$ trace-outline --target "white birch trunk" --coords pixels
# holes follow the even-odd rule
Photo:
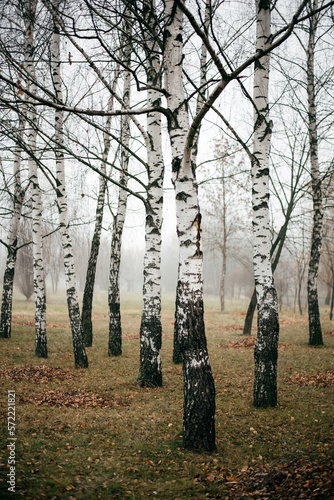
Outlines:
[[[118,356],[122,354],[122,335],[120,305],[120,270],[121,256],[122,236],[125,220],[127,204],[128,194],[126,190],[128,179],[127,175],[129,163],[130,125],[130,116],[123,115],[121,119],[121,173],[118,200],[117,214],[114,218],[111,247],[108,297],[109,317],[109,329],[108,356]],[[125,108],[130,108],[131,75],[130,71],[124,71],[123,100]],[[123,53],[124,63],[126,67],[130,67],[131,55],[131,44],[128,40]],[[124,29],[128,34],[130,39],[133,24],[129,21],[124,23]]]
[[[33,102],[29,106],[28,113],[27,140],[30,153],[28,162],[29,164],[29,173],[31,188],[32,220],[33,264],[35,307],[35,356],[40,357],[47,358],[46,317],[46,301],[42,231],[42,200],[38,177],[38,172],[37,163],[35,158],[36,152],[36,141],[37,133],[34,127],[37,121],[37,113]],[[36,6],[37,2],[34,0],[29,0],[24,3],[25,37],[25,47],[26,69],[29,76],[28,88],[34,96],[37,92],[35,68],[33,59],[34,49],[34,21],[36,13]]]
[[[78,300],[75,270],[72,244],[69,232],[67,196],[65,178],[65,168],[64,155],[62,145],[64,140],[63,135],[63,111],[55,109],[55,143],[57,190],[57,198],[64,259],[65,275],[68,309],[71,327],[73,344],[75,368],[84,368],[88,367],[88,362],[83,341],[83,334]],[[59,28],[56,17],[54,19],[54,25],[52,49],[52,74],[56,97],[58,101],[62,102],[62,90],[60,68],[60,39]]]
[[[253,239],[254,243],[253,252],[254,274],[256,290],[258,311],[258,332],[254,355],[255,361],[254,392],[254,405],[260,407],[275,406],[277,402],[277,354],[279,327],[278,318],[278,306],[277,295],[272,274],[270,252],[269,201],[269,163],[270,145],[272,130],[272,122],[269,121],[268,92],[270,59],[269,55],[265,55],[255,63],[254,84],[254,101],[256,106],[254,132],[254,145],[252,169]],[[266,48],[271,32],[270,0],[256,0],[257,17],[256,40],[256,50],[260,51]]]
[[[13,214],[7,240],[7,255],[5,271],[4,272],[1,310],[0,329],[0,338],[11,338],[12,305],[14,276],[15,272],[15,266],[17,254],[17,239],[21,216],[25,192],[22,188],[21,181],[21,167],[22,149],[21,145],[23,141],[25,128],[25,119],[19,119],[18,140],[15,146],[14,157],[14,184],[13,207]]]
[[[314,66],[315,46],[315,39],[318,21],[317,15],[310,17],[309,39],[307,53],[307,84],[308,106],[308,124],[310,155],[311,173],[313,200],[313,224],[311,242],[311,253],[309,263],[307,289],[308,295],[309,335],[309,345],[322,345],[323,341],[320,318],[317,287],[318,273],[321,251],[322,242],[323,220],[322,195],[321,181],[319,169],[318,150],[317,122],[316,107],[315,84]],[[312,10],[318,9],[318,0],[314,0]]]
[[[180,9],[176,7],[173,0],[167,0],[165,11],[168,20],[164,35],[164,56],[165,82],[168,108],[170,113],[168,126],[172,151],[172,167],[175,192],[177,220],[177,231],[180,245],[179,264],[178,295],[177,301],[179,329],[178,333],[183,362],[184,393],[183,443],[186,448],[209,451],[215,449],[215,394],[214,383],[209,362],[204,326],[202,265],[203,261],[201,247],[201,218],[197,195],[197,186],[194,166],[191,161],[191,151],[186,152],[187,162],[184,158],[186,141],[189,128],[188,112],[186,107],[182,79],[183,42],[182,41],[183,29],[182,25],[183,17]]]
[[[196,115],[200,110],[205,101],[207,74],[207,50],[205,44],[202,42],[200,61],[200,78],[199,87],[200,91],[198,93],[196,107]],[[178,339],[179,339],[179,318],[181,317],[178,310],[179,304],[178,298],[179,292],[179,288],[177,284],[176,295],[175,317],[174,326],[173,355],[173,361],[176,365],[182,363],[182,357],[181,350]],[[192,151],[192,160],[195,166],[196,165],[200,132],[200,126],[198,126],[193,142]],[[204,17],[204,27],[206,31],[208,30],[210,21],[210,14],[211,0],[206,2]],[[178,268],[178,284],[179,280],[180,265]]]
[[[162,337],[161,314],[161,235],[162,220],[164,167],[161,137],[161,116],[159,112],[152,112],[147,115],[147,133],[148,137],[147,152],[148,174],[148,196],[146,206],[145,242],[143,297],[143,308],[140,332],[140,368],[137,382],[142,386],[162,386],[161,355],[161,341]],[[156,39],[153,34],[158,30],[155,24],[155,1],[147,0],[144,6],[144,18],[150,29],[146,42],[148,62],[147,75],[147,85],[155,88],[161,86],[160,67],[160,57],[154,54]],[[152,108],[161,104],[161,95],[159,91],[152,89],[147,90],[147,107]]]

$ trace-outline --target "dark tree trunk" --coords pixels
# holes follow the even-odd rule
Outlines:
[[[96,262],[98,253],[98,249],[94,248],[93,250],[94,241],[92,241],[92,247],[87,270],[84,293],[83,298],[81,320],[82,321],[83,335],[85,347],[91,347],[93,338],[92,321],[92,307],[94,288],[96,268]]]
[[[330,314],[330,321],[332,321],[333,317],[334,300],[334,275],[333,278],[332,293],[331,297]]]
[[[101,234],[103,215],[104,200],[105,194],[106,184],[105,180],[102,180],[103,186],[101,190],[100,190],[98,202],[96,210],[96,219],[94,233],[92,241],[91,248],[86,277],[82,308],[82,314],[81,318],[83,331],[84,343],[86,347],[92,346],[93,335],[92,324],[92,307],[97,261],[100,245]]]
[[[15,241],[14,244],[8,247],[8,251],[4,276],[3,281],[2,305],[1,308],[0,335],[1,338],[10,338],[11,336],[12,305],[13,295],[13,288],[15,269],[15,265],[17,253],[17,241]]]
[[[307,53],[307,83],[308,105],[308,125],[310,152],[311,174],[313,201],[313,224],[311,244],[311,254],[309,263],[308,280],[308,303],[309,325],[309,344],[314,346],[323,344],[318,299],[317,283],[322,241],[323,212],[322,209],[322,193],[321,180],[319,168],[318,149],[317,123],[316,108],[316,96],[314,66],[315,46],[318,17],[313,15],[310,19],[309,34],[309,39]],[[317,9],[318,5],[318,0],[312,2],[312,8]]]
[[[88,368],[88,361],[85,350],[83,339],[83,334],[81,324],[80,311],[75,288],[68,288],[67,291],[67,299],[69,315],[72,333],[73,347],[75,366],[75,368]]]
[[[303,283],[299,282],[298,287],[298,303],[299,313],[302,317],[303,314],[303,311],[301,298],[302,284]]]
[[[179,329],[180,321],[178,318],[178,314],[180,310],[178,300],[179,302],[179,279],[178,279],[176,291],[175,313],[174,324],[173,350],[173,360],[174,364],[181,364],[182,362],[182,357],[181,348],[179,340]]]
[[[96,209],[94,234],[92,239],[91,250],[87,269],[81,316],[84,340],[84,343],[86,347],[92,346],[93,337],[92,318],[92,308],[97,261],[99,252],[101,236],[104,208],[105,196],[107,185],[106,179],[101,174],[99,182],[99,191]],[[105,175],[106,173],[106,166],[110,149],[110,138],[109,134],[111,126],[111,116],[109,116],[106,121],[106,131],[103,136],[104,140],[104,146],[102,158],[101,173]],[[113,106],[113,95],[110,96],[108,106],[108,111],[111,111]],[[118,78],[118,71],[116,73],[113,84],[113,89],[115,89]]]
[[[328,284],[327,289],[327,294],[325,300],[325,304],[326,306],[330,305],[331,293],[331,288]]]
[[[323,345],[323,341],[320,318],[317,284],[318,271],[322,241],[322,217],[321,202],[317,203],[318,200],[314,199],[314,219],[312,235],[311,255],[309,264],[308,281],[308,305],[309,327],[309,345],[315,346],[319,345]],[[322,196],[318,194],[317,198]]]
[[[243,335],[251,335],[252,326],[253,318],[257,303],[256,292],[256,291],[255,287],[248,307],[248,308],[245,319],[244,327],[243,331]]]

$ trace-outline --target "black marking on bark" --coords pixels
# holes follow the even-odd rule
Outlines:
[[[163,46],[164,48],[167,42],[167,38],[170,38],[172,36],[169,30],[167,29],[165,29],[163,35]]]
[[[260,59],[257,59],[254,64],[255,65],[255,69],[257,70],[261,69],[259,70],[265,70],[265,68],[261,63]],[[262,54],[263,52],[263,50],[258,50],[257,52],[258,54]],[[256,129],[256,126],[255,127]]]
[[[253,208],[254,211],[259,211],[257,210],[268,208],[268,203],[265,201],[262,202],[262,203],[258,205],[254,205]]]
[[[146,217],[146,226],[150,227],[150,228],[154,226],[154,219],[152,215],[150,214],[149,213]]]
[[[273,125],[273,121],[271,120],[266,124],[266,128],[263,134],[260,139],[260,142],[262,142],[266,139],[268,135],[272,134]],[[267,109],[266,107],[264,111],[267,111],[268,107]]]
[[[182,191],[182,192],[177,193],[176,198],[176,200],[183,201],[183,202],[187,202],[188,198],[191,198],[191,195],[187,193]]]
[[[177,157],[178,158],[174,158],[172,162],[172,172],[178,174],[180,170],[181,166],[181,159]]]
[[[256,175],[256,179],[258,179],[265,176],[268,177],[269,175],[269,168],[262,168],[264,169],[259,169]]]
[[[259,3],[259,11],[258,9],[259,13],[261,10],[269,10],[270,8],[270,0],[260,0]]]

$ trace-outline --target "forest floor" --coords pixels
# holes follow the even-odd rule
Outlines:
[[[334,323],[328,320],[329,310],[321,309],[325,345],[317,348],[308,347],[308,318],[283,309],[280,313],[280,331],[278,377],[279,405],[275,408],[256,410],[252,405],[254,329],[252,338],[243,338],[242,330],[247,302],[227,302],[227,312],[220,314],[218,300],[207,298],[205,302],[205,318],[209,352],[216,386],[216,427],[217,449],[214,453],[192,453],[182,448],[182,416],[183,392],[182,366],[172,364],[173,327],[174,311],[172,298],[168,297],[163,301],[163,346],[162,350],[163,388],[142,389],[134,384],[139,368],[139,331],[142,301],[139,296],[122,295],[123,355],[117,358],[110,358],[107,353],[108,331],[106,301],[100,295],[94,306],[94,334],[93,347],[87,349],[89,369],[74,370],[71,336],[64,298],[59,296],[50,298],[47,308],[48,359],[37,359],[34,355],[34,305],[16,298],[13,310],[12,339],[0,339],[1,431],[0,466],[0,498],[51,499],[207,499],[253,498],[258,499],[334,499],[333,387],[334,383]],[[9,449],[8,413],[8,391],[15,391],[15,448]],[[15,455],[15,494],[8,491],[9,459]]]

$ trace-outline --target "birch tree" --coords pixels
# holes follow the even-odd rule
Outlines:
[[[175,193],[177,220],[177,229],[180,247],[177,303],[179,328],[178,333],[183,363],[184,391],[183,441],[185,448],[211,450],[215,449],[215,388],[208,355],[203,314],[203,290],[201,236],[201,215],[199,209],[194,165],[191,161],[191,148],[187,158],[184,155],[187,138],[190,126],[182,79],[183,40],[183,13],[176,4],[171,0],[165,3],[166,25],[164,35],[164,66],[168,108],[170,113],[168,125],[172,154],[172,168]]]
[[[62,108],[55,108],[55,144],[57,195],[60,229],[62,236],[62,242],[65,272],[65,277],[67,296],[68,311],[70,320],[72,334],[75,368],[88,368],[88,361],[85,350],[83,338],[83,333],[77,294],[76,280],[72,245],[69,232],[68,209],[65,176],[65,166],[63,145],[64,139],[63,128],[64,114]],[[56,100],[57,103],[63,103],[61,76],[60,69],[61,65],[60,50],[60,30],[56,14],[53,17],[53,32],[51,62],[52,74]]]
[[[164,163],[163,158],[161,136],[161,115],[158,110],[147,114],[147,165],[148,181],[147,190],[145,230],[144,278],[143,287],[143,308],[140,331],[140,367],[137,382],[142,386],[162,386],[161,353],[162,332],[161,319],[161,238],[163,195]],[[146,27],[144,45],[147,62],[147,107],[152,108],[161,106],[161,63],[159,54],[158,33],[155,0],[144,0],[143,5],[143,20]]]
[[[274,227],[271,228],[272,238],[270,252],[272,273],[274,274],[278,266],[283,249],[286,244],[289,226],[293,223],[293,218],[299,218],[300,214],[294,215],[296,208],[304,198],[307,190],[308,182],[306,171],[309,158],[306,136],[303,132],[303,126],[297,123],[295,115],[290,126],[287,125],[284,114],[284,109],[289,106],[290,98],[279,112],[277,118],[283,125],[284,132],[282,137],[276,136],[276,143],[271,154],[270,180],[272,194],[275,196],[275,203],[279,204],[283,221],[280,228],[276,231]],[[257,302],[256,295],[255,287],[247,310],[244,324],[243,335],[251,335],[253,316],[256,309]],[[283,174],[285,169],[289,169],[288,181]]]
[[[120,155],[121,171],[119,183],[119,191],[117,212],[113,222],[110,262],[108,296],[109,318],[109,329],[108,356],[118,356],[122,354],[122,334],[120,304],[120,278],[119,274],[120,270],[122,237],[125,220],[128,196],[127,185],[128,181],[130,133],[130,116],[121,116],[121,136],[120,141],[121,147]],[[124,19],[124,30],[127,35],[123,51],[122,60],[126,68],[130,68],[131,62],[131,41],[132,19]],[[123,101],[125,109],[130,107],[131,91],[131,72],[127,69],[124,71],[123,94]]]
[[[269,163],[270,143],[273,124],[269,117],[268,92],[270,57],[267,53],[255,62],[254,81],[254,93],[253,97],[256,108],[255,115],[252,173],[253,235],[254,234],[253,252],[254,274],[257,298],[258,316],[258,330],[254,356],[255,362],[254,393],[253,402],[256,407],[277,406],[277,365],[279,328],[277,295],[272,274],[270,253],[269,200]],[[267,49],[271,35],[271,23],[270,0],[256,0],[256,50],[260,54]]]
[[[313,225],[311,241],[311,251],[309,263],[307,288],[308,294],[309,336],[309,345],[322,345],[323,341],[321,328],[317,287],[318,273],[322,242],[323,213],[321,179],[319,167],[316,98],[314,65],[316,34],[319,16],[316,14],[309,19],[309,37],[307,51],[307,87],[308,109],[308,124],[310,155],[312,190],[313,212]],[[318,9],[318,0],[312,0],[312,10]]]
[[[207,66],[208,52],[205,43],[201,43],[200,62],[200,76],[197,91],[196,114],[200,112],[201,108],[205,102],[207,91]],[[182,363],[182,355],[179,340],[179,329],[180,323],[179,319],[182,314],[179,310],[180,303],[178,299],[179,291],[180,293],[179,286],[180,281],[178,277],[177,282],[175,312],[174,327],[173,350],[173,361],[176,365]],[[197,162],[198,149],[201,124],[199,124],[195,134],[192,146],[192,157],[193,165],[196,166]],[[206,0],[204,14],[204,19],[203,28],[207,36],[208,34],[211,11],[211,0]],[[178,270],[178,276],[180,272],[180,264]]]
[[[14,184],[14,191],[12,195],[13,213],[8,234],[6,247],[7,249],[7,255],[3,281],[2,301],[1,308],[0,331],[0,337],[5,338],[11,338],[11,332],[12,308],[14,278],[15,272],[15,266],[17,255],[17,240],[22,210],[25,194],[25,190],[22,185],[21,178],[22,147],[25,129],[25,118],[23,114],[18,121],[18,138],[14,148],[13,174]]]
[[[37,133],[35,126],[37,119],[37,113],[33,101],[28,109],[27,144],[30,151],[28,162],[31,190],[32,221],[33,259],[34,281],[35,309],[35,356],[47,358],[46,319],[46,303],[45,282],[43,252],[42,227],[42,202],[41,191],[39,183],[37,164],[35,159],[37,142],[36,143]],[[37,91],[36,76],[34,61],[34,26],[36,14],[36,8],[37,4],[36,0],[28,0],[23,3],[23,14],[25,26],[25,49],[26,69],[29,79],[28,84],[28,88],[32,95],[36,95]]]
[[[104,147],[102,156],[101,169],[102,174],[99,178],[99,188],[97,204],[96,208],[94,232],[91,244],[91,247],[86,276],[82,307],[82,326],[84,334],[84,343],[86,347],[92,346],[93,337],[92,316],[92,307],[96,270],[97,260],[99,252],[101,236],[107,182],[105,177],[106,173],[106,165],[110,149],[110,138],[109,134],[111,125],[111,116],[108,116],[106,122],[106,130],[103,135],[103,141]],[[112,95],[109,100],[108,110],[111,110],[113,103]]]

